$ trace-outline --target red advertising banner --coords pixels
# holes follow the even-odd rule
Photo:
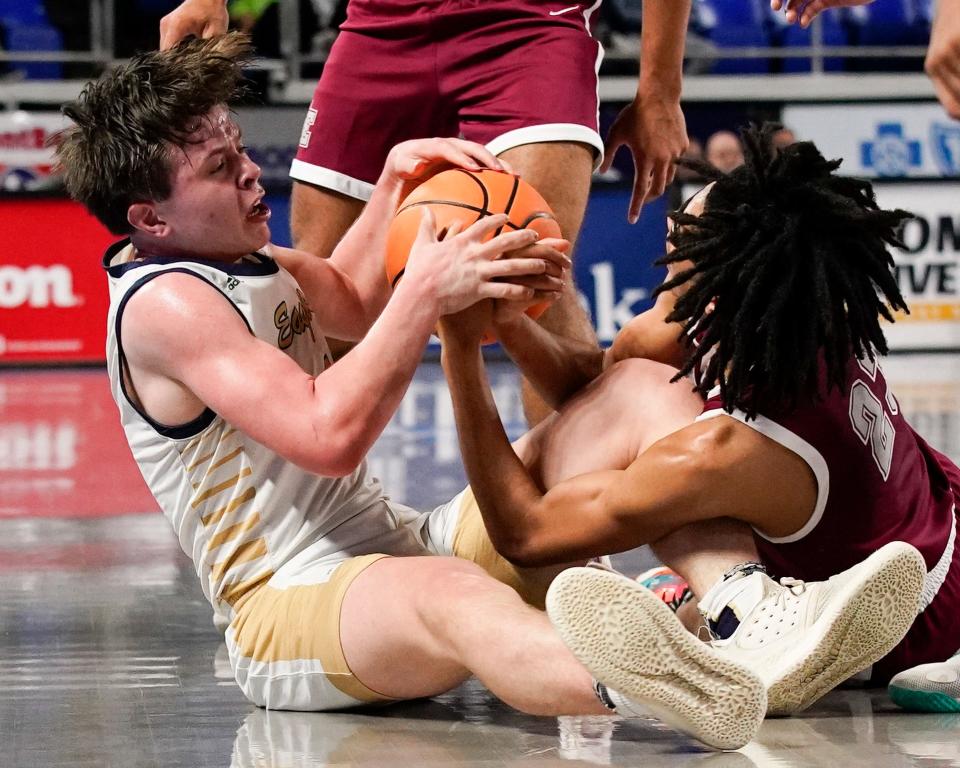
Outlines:
[[[108,304],[107,282],[99,263],[107,246],[118,238],[110,233],[78,203],[60,198],[0,198],[0,229],[5,235],[4,255],[0,257],[0,364],[51,362],[100,362],[104,360],[105,327]]]
[[[59,370],[0,371],[0,519],[25,517],[94,518],[156,512],[158,508],[133,459],[122,431],[117,408],[111,396],[107,374],[101,370]]]

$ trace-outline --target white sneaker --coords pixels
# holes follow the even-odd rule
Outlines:
[[[766,713],[765,684],[745,666],[712,649],[687,631],[666,604],[647,589],[623,575],[594,568],[573,568],[563,571],[552,583],[545,600],[549,617],[570,650],[599,681],[629,701],[629,707],[617,706],[618,715],[654,716],[670,726],[690,734],[706,744],[719,749],[737,749],[753,739]]]
[[[716,620],[724,605],[730,605],[739,616],[736,604],[748,606],[735,632],[726,640],[715,640],[712,645],[722,654],[751,668],[767,684],[768,714],[788,714],[802,710],[847,679],[884,656],[898,644],[916,618],[926,568],[922,556],[913,546],[896,541],[881,548],[861,563],[823,582],[805,582],[785,578],[778,584],[761,572],[716,585],[701,601],[700,608],[707,618]],[[738,586],[742,589],[729,600],[729,594]]]
[[[923,664],[900,672],[891,679],[888,690],[891,697],[896,704],[909,711],[918,712],[960,713],[960,652],[946,662]]]

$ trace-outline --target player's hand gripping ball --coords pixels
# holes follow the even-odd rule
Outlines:
[[[548,205],[535,189],[516,175],[492,170],[470,171],[462,169],[454,169],[438,173],[417,187],[403,200],[389,230],[387,244],[387,278],[394,288],[402,277],[409,254],[416,237],[424,207],[428,206],[433,211],[438,234],[445,232],[455,221],[461,221],[461,231],[485,216],[505,213],[510,217],[504,228],[515,230],[527,228],[535,230],[541,239],[547,237],[562,238],[561,231]],[[549,302],[543,302],[526,309],[527,314],[536,320],[549,306]],[[482,342],[488,345],[496,340],[495,334],[489,329],[484,335]],[[499,230],[491,234],[487,239],[499,234]],[[508,253],[501,258],[510,258]]]

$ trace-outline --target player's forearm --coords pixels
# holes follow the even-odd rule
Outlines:
[[[501,344],[539,394],[554,409],[559,408],[566,400],[599,375],[602,369],[603,352],[592,344],[559,336],[550,332],[524,314],[510,322],[496,324],[496,331]]]
[[[509,559],[512,553],[525,550],[528,540],[537,526],[536,507],[543,495],[514,451],[505,432],[493,399],[479,347],[445,342],[442,354],[442,363],[451,391],[463,462],[490,538],[497,550]]]
[[[363,340],[333,366],[317,377],[314,389],[315,402],[313,435],[318,442],[336,438],[343,471],[348,472],[361,462],[383,431],[396,411],[417,368],[428,340],[439,318],[439,302],[423,282],[409,281],[401,285]]]
[[[390,288],[386,277],[385,260],[387,233],[399,202],[402,189],[401,182],[381,177],[364,209],[333,252],[331,260],[353,283],[369,324],[373,323],[390,299]]]
[[[692,0],[647,0],[643,4],[638,96],[647,98],[652,96],[679,101],[682,87],[682,70],[685,41]]]

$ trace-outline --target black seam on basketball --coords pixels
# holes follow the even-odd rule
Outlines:
[[[513,176],[513,187],[505,207],[503,213],[507,215],[509,220],[509,214],[516,197],[519,186],[520,180],[518,176]],[[495,232],[494,236],[500,235],[504,227],[502,226]]]
[[[473,173],[461,168],[458,168],[453,170],[455,170],[466,175],[479,186],[483,198],[481,215],[477,220],[485,216],[490,215],[489,204],[489,193],[484,183]]]
[[[555,217],[550,213],[541,211],[539,212],[535,212],[527,216],[527,218],[518,226],[515,227],[518,229],[523,229],[528,227],[531,222],[537,219],[544,219],[555,220]]]
[[[489,214],[489,211],[469,204],[446,200],[423,200],[408,205],[400,209],[396,215],[410,208],[426,205],[445,205],[462,208],[479,213],[477,220]]]
[[[391,283],[391,289],[394,289],[405,272],[405,267],[400,269],[393,279]]]

